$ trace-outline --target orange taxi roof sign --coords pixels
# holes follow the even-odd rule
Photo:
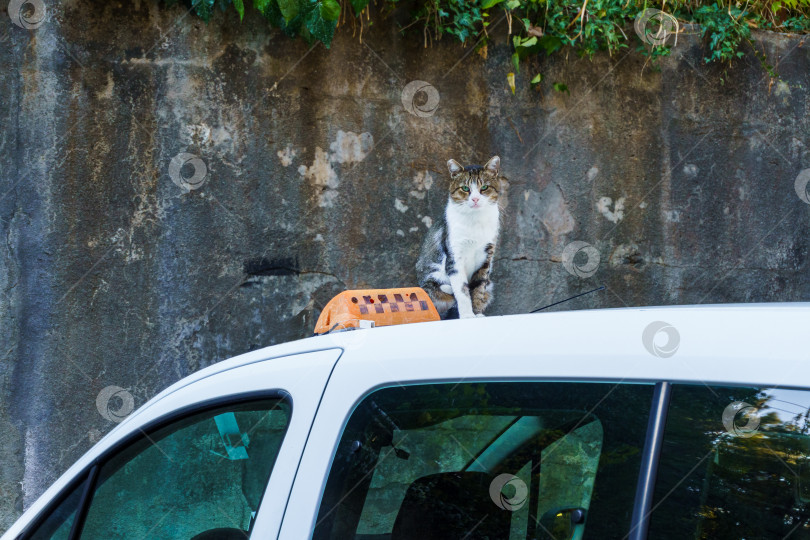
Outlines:
[[[387,326],[440,320],[439,314],[426,292],[421,287],[403,287],[405,288],[350,290],[342,292],[331,299],[321,313],[315,328],[315,334],[322,334],[335,330],[360,327],[360,321],[373,321],[375,326]]]

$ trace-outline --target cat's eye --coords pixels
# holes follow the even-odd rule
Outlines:
[[[489,189],[489,187],[488,185],[483,185],[480,190],[482,192],[487,191],[485,190]]]
[[[461,186],[461,190],[466,193],[469,193],[470,189],[468,186]]]

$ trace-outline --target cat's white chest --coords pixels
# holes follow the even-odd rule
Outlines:
[[[483,265],[486,259],[486,255],[485,248],[487,244],[473,239],[466,239],[457,243],[453,248],[458,269],[469,280],[475,271]]]
[[[449,247],[455,261],[456,267],[469,280],[474,272],[483,265],[487,257],[486,248],[488,244],[495,244],[498,235],[499,223],[497,205],[474,212],[447,212],[448,234]]]

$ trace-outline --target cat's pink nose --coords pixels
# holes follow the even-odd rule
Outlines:
[[[471,199],[474,204],[477,204],[479,202],[480,198],[478,197],[472,197]]]

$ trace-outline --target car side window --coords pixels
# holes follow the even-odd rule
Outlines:
[[[81,497],[85,490],[87,480],[85,474],[85,479],[80,481],[74,488],[70,489],[68,493],[53,509],[48,511],[47,517],[42,520],[36,527],[32,533],[25,537],[29,540],[68,540],[81,500]]]
[[[629,532],[636,483],[653,391],[652,385],[526,382],[514,383],[494,382],[420,385],[382,389],[363,399],[346,425],[328,477],[313,536],[317,540],[353,538],[357,540],[459,538],[547,539],[616,537],[616,531]]]
[[[775,538],[810,539],[810,435],[808,423],[810,392],[777,388],[748,388],[694,385],[674,385],[666,426],[651,517],[649,537],[663,540],[688,538],[722,540],[746,538]]]
[[[138,538],[183,540],[226,539],[247,538],[287,427],[290,415],[290,403],[280,399],[267,399],[220,407],[193,414],[154,431],[148,432],[100,466],[98,477],[80,535],[81,539],[105,540]]]

